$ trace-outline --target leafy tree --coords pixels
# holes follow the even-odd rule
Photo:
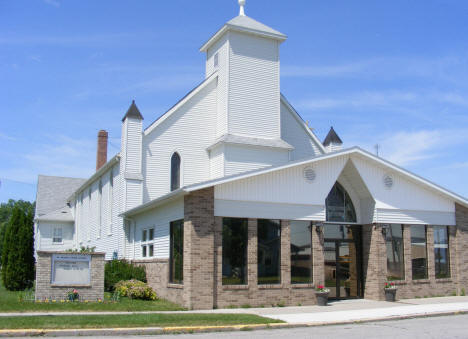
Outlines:
[[[4,286],[9,290],[23,290],[32,286],[34,279],[34,266],[33,213],[25,211],[23,207],[19,204],[13,208],[5,234],[4,240],[2,260],[2,278]]]
[[[13,208],[17,207],[21,208],[26,214],[30,214],[34,216],[35,207],[35,203],[31,203],[27,201],[20,200],[16,201],[11,199],[6,203],[0,204],[0,266],[2,262],[2,257],[4,241],[9,220],[12,214]]]

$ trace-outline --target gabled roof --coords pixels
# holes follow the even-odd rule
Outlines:
[[[326,151],[323,145],[312,130],[311,130],[301,116],[290,103],[282,93],[281,94],[281,102],[286,105],[287,108],[292,112],[294,117],[312,139],[315,143],[322,153],[326,153]]]
[[[287,39],[287,36],[282,33],[247,16],[243,15],[239,15],[228,22],[209,39],[200,49],[201,52],[205,52],[225,33],[230,30],[240,32],[248,33],[269,38],[277,40],[282,42]]]
[[[142,120],[144,119],[138,108],[135,103],[135,100],[132,100],[132,102],[124,117],[122,118],[122,122],[127,118],[133,118],[137,119]]]
[[[311,158],[290,162],[286,164],[277,166],[272,166],[243,173],[211,180],[186,186],[127,211],[120,215],[126,217],[135,215],[151,209],[169,201],[188,194],[191,192],[214,186],[223,184],[264,174],[294,167],[308,164],[345,155],[350,155],[355,154],[371,160],[395,171],[418,183],[443,195],[468,208],[468,199],[450,191],[436,184],[400,167],[392,163],[374,155],[358,147],[355,147],[339,151],[325,154]]]
[[[175,104],[167,111],[159,117],[144,130],[144,134],[147,135],[150,133],[159,125],[174,113],[198,93],[214,80],[218,78],[218,74],[219,73],[215,72],[205,79],[197,86],[189,92],[181,99]]]
[[[56,221],[73,222],[74,220],[73,216],[72,216],[70,208],[68,206],[64,206],[64,207],[41,216],[40,216],[34,219],[40,221]]]
[[[68,196],[73,193],[76,189],[86,181],[87,179],[62,177],[39,175],[38,180],[36,200],[36,212],[35,214],[36,218],[40,217],[49,213],[60,209],[66,206]]]
[[[339,137],[335,131],[333,127],[331,127],[331,128],[325,139],[323,143],[324,146],[327,146],[331,144],[343,144],[342,140]]]

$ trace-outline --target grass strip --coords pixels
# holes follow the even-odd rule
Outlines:
[[[183,307],[162,299],[154,301],[137,300],[133,300],[126,298],[122,298],[120,302],[114,303],[110,302],[110,294],[106,293],[104,303],[92,302],[87,303],[81,302],[71,303],[63,302],[60,300],[38,303],[27,301],[20,301],[20,296],[25,293],[21,292],[7,291],[0,282],[0,312],[40,312],[63,311],[73,312],[82,311],[124,311],[128,312],[143,311],[177,311],[184,310]]]
[[[259,324],[282,323],[282,321],[248,314],[139,314],[135,315],[104,315],[92,316],[88,315],[78,316],[43,316],[21,317],[0,317],[0,329],[74,329],[97,328],[117,328],[140,327],[163,327],[196,326],[246,325]]]

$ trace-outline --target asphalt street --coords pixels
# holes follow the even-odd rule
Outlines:
[[[150,337],[160,339],[221,339],[225,338],[234,339],[258,339],[262,338],[277,339],[295,338],[293,339],[308,338],[332,339],[341,338],[352,339],[371,338],[422,338],[426,339],[433,338],[468,338],[468,315],[464,315],[456,315],[437,317],[418,318],[412,319],[354,324],[311,327],[271,330],[247,331],[209,333],[170,335],[159,335]],[[149,338],[150,336],[120,336],[118,338],[140,339]],[[108,336],[103,336],[101,337],[79,337],[82,338],[97,338],[108,339],[112,337]]]

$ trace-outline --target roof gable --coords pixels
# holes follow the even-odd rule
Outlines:
[[[60,177],[39,175],[38,180],[36,202],[36,217],[38,217],[60,209],[66,206],[67,198],[80,186],[86,181],[86,179],[76,178]]]

